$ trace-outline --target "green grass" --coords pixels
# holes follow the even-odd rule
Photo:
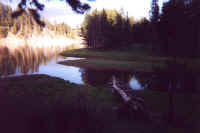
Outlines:
[[[151,56],[149,50],[143,46],[138,45],[133,46],[135,45],[125,48],[121,48],[119,49],[109,50],[85,49],[80,49],[72,50],[68,51],[68,50],[61,53],[61,55],[66,56],[91,58],[109,59],[116,60],[120,60],[125,61],[123,60],[130,61],[163,61],[167,59],[166,57]]]
[[[163,92],[147,90],[148,89],[141,91],[134,91],[134,95],[135,94],[141,97],[147,102],[147,106],[153,110],[154,111],[160,112],[164,112],[168,110],[168,106],[169,97],[167,92]],[[174,97],[175,111],[180,114],[183,113],[187,113],[191,111],[194,111],[195,107],[200,105],[198,102],[199,100],[200,102],[200,94],[198,93],[190,93],[188,94],[175,92],[174,95],[175,93]]]
[[[21,97],[25,96],[30,98],[45,97],[46,102],[56,102],[56,100],[65,100],[66,104],[72,104],[69,102],[76,102],[82,95],[83,99],[86,99],[90,101],[98,101],[97,103],[93,103],[92,107],[93,106],[95,106],[102,103],[101,100],[104,101],[109,101],[102,104],[109,104],[109,106],[112,106],[112,100],[111,93],[106,89],[98,89],[95,87],[83,85],[79,85],[60,79],[61,78],[52,77],[45,75],[33,75],[31,76],[26,76],[14,77],[3,79],[0,80],[0,87],[6,94],[17,97]]]
[[[34,75],[30,76],[14,77],[0,80],[1,96],[6,94],[10,99],[14,98],[14,104],[23,114],[31,113],[25,117],[26,119],[33,116],[39,119],[49,120],[44,123],[49,127],[54,125],[53,129],[57,130],[66,122],[75,123],[70,126],[70,132],[96,132],[94,133],[103,132],[103,133],[112,132],[120,133],[126,131],[126,133],[136,132],[153,133],[174,133],[178,132],[183,133],[190,131],[197,133],[200,131],[198,125],[199,120],[200,103],[199,105],[200,98],[199,94],[180,94],[176,93],[174,98],[175,104],[176,122],[179,125],[170,126],[165,123],[159,123],[155,124],[154,122],[143,121],[141,116],[132,112],[130,118],[127,106],[121,108],[123,103],[117,95],[113,95],[110,88],[106,87],[102,88],[97,88],[92,86],[78,85],[65,81],[61,79],[44,75]],[[155,113],[163,114],[163,119],[167,119],[168,103],[168,94],[163,92],[157,92],[149,90],[142,91],[134,91],[131,93],[143,98],[148,109]],[[5,104],[8,100],[1,100],[0,102]],[[22,114],[20,114],[20,119],[23,119]],[[51,120],[55,123],[52,125]],[[178,118],[184,118],[184,122],[183,120]],[[48,128],[48,131],[53,130]],[[81,128],[81,131],[76,130]],[[4,109],[8,106],[4,106]],[[81,120],[84,123],[80,123]],[[115,109],[117,106],[118,110]]]
[[[171,60],[172,58],[153,55],[152,56],[148,47],[143,45],[133,45],[126,48],[123,48],[111,50],[83,49],[79,49],[66,51],[60,54],[63,56],[70,57],[79,57],[86,58],[86,60],[78,61],[73,61],[59,62],[66,65],[68,65],[77,66],[102,70],[100,69],[107,70],[111,69],[114,70],[131,70],[135,69],[135,71],[142,71],[140,70],[149,71],[153,71],[153,69],[158,67],[159,68],[164,69],[166,66],[166,62],[167,60]],[[200,60],[198,59],[184,58],[177,58],[177,62],[181,64],[186,64],[188,69],[189,70],[193,72],[200,72]]]
[[[58,62],[61,64],[71,66],[75,66],[85,68],[97,70],[111,70],[128,71],[136,71],[149,72],[153,72],[154,67],[161,67],[161,68],[165,67],[165,64],[156,63],[156,64],[151,62],[147,62],[125,61],[113,60],[95,59],[86,59],[82,60],[66,61],[64,61]]]
[[[160,129],[161,132],[176,133],[176,132],[183,133],[187,133],[189,132],[196,133],[200,132],[200,128],[199,128],[198,124],[200,121],[200,116],[198,112],[200,111],[200,102],[199,104],[200,98],[200,94],[198,93],[192,93],[188,94],[180,93],[175,93],[174,96],[174,121],[172,125],[169,125],[166,123],[167,127],[165,127],[165,131],[161,130]],[[169,102],[169,98],[168,93],[164,92],[159,92],[148,90],[144,90],[142,91],[134,91],[134,94],[143,98],[148,109],[152,111],[154,115],[155,114],[159,114],[162,115],[162,119],[166,122],[168,118]]]
[[[87,58],[84,60],[69,61],[59,62],[59,63],[72,66],[75,66],[87,68],[99,70],[115,70],[136,71],[141,71],[152,72],[154,67],[165,67],[165,60],[168,58],[162,57],[150,56],[149,49],[142,45],[134,45],[126,48],[122,48],[113,50],[107,50],[87,49],[79,49],[62,52],[61,55],[69,57],[78,57]]]

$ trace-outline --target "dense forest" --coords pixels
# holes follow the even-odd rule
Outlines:
[[[199,25],[200,15],[199,17],[200,11],[200,1],[195,0],[191,1],[179,1],[177,2],[173,0],[168,1],[170,2],[164,3],[164,4],[161,12],[158,19],[156,20],[155,29],[157,33],[158,31],[158,39],[159,43],[161,46],[163,51],[169,56],[192,57],[197,57],[200,49],[199,48],[199,31],[200,33]]]
[[[149,41],[148,35],[146,35],[148,28],[149,21],[145,18],[144,18],[139,21],[134,21],[136,20],[132,17],[128,17],[128,13],[126,16],[122,8],[120,12],[113,10],[103,9],[102,11],[94,10],[91,14],[87,13],[81,29],[81,34],[85,40],[86,43],[88,47],[93,48],[111,48],[128,45],[129,44],[133,42],[135,42],[144,43]]]
[[[12,15],[13,11],[12,10],[9,6],[3,5],[5,4],[0,3],[0,36],[2,37],[6,37],[8,33],[11,33],[18,36],[26,37],[31,35],[34,33],[38,34],[42,33],[43,30],[46,29],[46,31],[52,31],[56,34],[59,35],[63,35],[68,37],[73,38],[75,34],[75,32],[71,27],[64,23],[60,24],[53,24],[44,18],[41,19],[45,22],[45,27],[44,27],[36,22],[36,20],[32,17],[31,13],[27,12],[22,12],[24,13],[20,16],[16,18],[13,18]]]
[[[86,14],[84,22],[81,29],[81,34],[85,41],[86,46],[90,48],[116,48],[134,44],[138,43],[143,44],[148,46],[152,49],[152,53],[161,53],[166,56],[194,57],[199,56],[198,50],[200,49],[199,42],[199,36],[200,6],[200,2],[196,0],[190,1],[180,1],[170,0],[164,3],[162,8],[160,11],[158,4],[158,0],[152,0],[152,4],[150,14],[150,19],[143,18],[137,21],[132,17],[130,17],[121,10],[119,13],[115,10],[110,10],[104,9],[100,11],[99,10],[95,10],[91,13]]]

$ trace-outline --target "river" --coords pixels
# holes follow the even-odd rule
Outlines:
[[[165,74],[161,73],[151,73],[139,72],[109,71],[102,71],[70,66],[60,64],[57,62],[64,61],[76,60],[85,59],[81,58],[69,57],[65,57],[59,56],[50,52],[48,52],[52,54],[45,54],[40,48],[39,50],[30,48],[28,47],[23,48],[17,51],[10,51],[6,48],[0,50],[0,75],[2,78],[5,77],[35,74],[45,74],[51,76],[60,78],[76,84],[86,85],[99,86],[105,86],[109,85],[111,81],[113,76],[114,76],[125,86],[137,91],[139,90],[143,90],[147,88],[162,91],[167,91],[170,85],[168,82],[171,77]],[[199,84],[198,84],[200,80],[199,76],[191,74],[187,75],[180,75],[179,78],[180,80],[177,81],[177,88],[186,88],[184,89],[193,88],[199,88]]]

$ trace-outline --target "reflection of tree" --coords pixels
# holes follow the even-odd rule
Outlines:
[[[0,47],[0,75],[6,76],[11,74],[15,74],[16,73],[16,69],[19,68],[20,72],[26,74],[30,71],[33,72],[37,72],[40,64],[44,64],[55,56],[54,52],[49,52],[48,56],[47,54],[46,56],[43,51],[45,49],[33,48],[27,45],[23,45],[25,46],[20,46],[16,49],[12,50],[9,50],[8,47],[4,46]]]
[[[146,88],[147,86],[148,88],[151,82],[151,78],[153,74],[152,73],[140,72],[141,73],[137,73],[134,75],[135,77],[141,85],[141,86]]]
[[[170,82],[172,82],[173,79],[173,86],[177,92],[184,91],[195,91],[196,87],[196,82],[197,76],[194,74],[183,69],[184,70],[180,70],[181,68],[182,67],[178,67],[179,71],[178,70],[174,70],[177,72],[163,71],[159,71],[159,69],[156,73],[152,73],[153,76],[146,77],[147,80],[148,78],[148,88],[153,90],[164,91],[168,91],[169,87],[171,87],[172,86]]]
[[[128,85],[128,83],[131,79],[131,77],[132,77],[130,73],[126,72],[114,71],[100,71],[89,69],[84,69],[80,72],[82,72],[82,77],[85,84],[87,84],[95,86],[102,86],[107,85],[112,78],[112,76],[115,76],[117,80],[118,80],[122,83],[126,85]]]
[[[16,63],[10,55],[9,57],[9,52],[8,48],[4,47],[0,49],[0,54],[1,52],[0,57],[0,75],[8,76],[7,75],[9,74],[13,74],[15,71],[16,70],[12,68],[16,68]]]
[[[105,84],[108,83],[112,76],[112,72],[106,71],[100,71],[89,69],[84,69],[84,71],[82,71],[82,78],[84,83],[88,85],[99,86],[107,85]]]
[[[121,82],[126,85],[128,85],[128,84],[131,79],[133,74],[132,74],[128,72],[115,72],[113,75]]]
[[[168,121],[171,125],[172,124],[175,122],[175,107],[178,106],[174,104],[176,103],[175,98],[176,94],[181,93],[189,94],[187,93],[190,92],[194,92],[194,91],[196,88],[196,81],[197,76],[196,76],[191,72],[188,70],[184,64],[177,63],[177,61],[176,60],[172,60],[168,62],[168,68],[167,70],[163,70],[157,71],[157,76],[158,74],[157,81],[158,82],[163,82],[164,79],[164,81],[168,86],[167,85],[168,95]]]
[[[183,69],[184,70],[180,70],[181,68],[180,66],[179,68],[179,72],[172,72],[170,76],[169,72],[170,73],[169,71],[165,71],[155,70],[155,72],[153,73],[139,73],[135,74],[135,76],[142,86],[146,86],[147,84],[147,89],[150,89],[156,91],[166,91],[167,93],[169,86],[170,88],[170,83],[173,78],[175,78],[176,81],[174,86],[176,87],[176,91],[196,91],[194,90],[198,88],[196,86],[197,76],[193,73],[189,72]]]

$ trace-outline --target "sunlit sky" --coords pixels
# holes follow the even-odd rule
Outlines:
[[[83,2],[87,2],[91,7],[91,11],[96,8],[100,10],[101,9],[105,8],[110,9],[114,9],[119,10],[123,8],[125,13],[129,12],[128,13],[129,16],[132,16],[137,20],[143,17],[149,17],[149,13],[151,5],[151,0],[98,0],[91,2],[90,2],[86,0],[80,0]],[[51,22],[55,22],[59,23],[64,22],[68,24],[73,27],[75,27],[83,22],[84,16],[73,12],[69,6],[64,2],[66,1],[54,0],[49,1],[47,0],[39,0],[40,2],[45,4],[45,8],[43,12],[41,14],[51,21]],[[9,0],[1,0],[3,3],[11,5],[14,9],[19,1],[20,0],[13,0],[12,4],[11,2],[10,4]],[[168,1],[166,0],[159,0],[159,5],[161,6],[163,2]]]

